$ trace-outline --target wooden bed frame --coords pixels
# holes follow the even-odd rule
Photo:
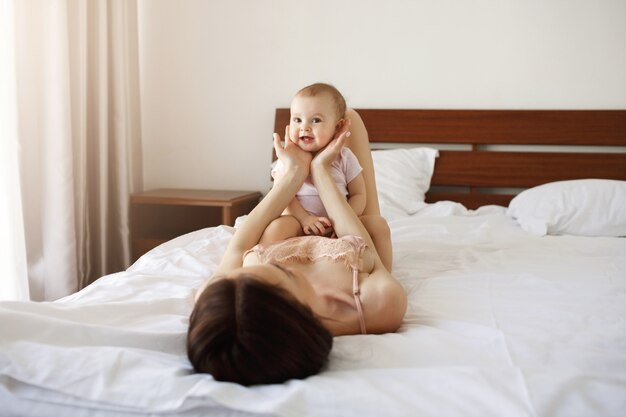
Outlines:
[[[426,197],[427,202],[446,200],[457,201],[472,209],[489,204],[507,205],[517,192],[523,189],[554,181],[587,178],[626,180],[626,110],[454,110],[356,109],[365,123],[372,148],[378,148],[380,143],[441,147],[430,189]],[[275,117],[275,131],[282,133],[289,122],[289,109],[278,108]],[[463,150],[447,149],[451,144],[462,146]]]

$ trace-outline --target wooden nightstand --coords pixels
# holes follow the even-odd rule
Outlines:
[[[207,227],[224,224],[232,226],[238,216],[249,213],[259,201],[261,196],[261,192],[222,190],[158,189],[144,192],[132,194],[130,198],[130,216],[131,248],[133,261],[151,249],[173,238],[192,231]]]

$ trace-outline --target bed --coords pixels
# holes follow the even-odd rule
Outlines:
[[[0,416],[253,416],[623,416],[626,409],[626,238],[626,173],[626,111],[391,110],[360,109],[374,148],[375,169],[383,213],[389,220],[394,248],[393,272],[406,289],[410,303],[402,327],[395,334],[336,337],[328,369],[308,379],[246,388],[235,384],[215,382],[210,375],[193,374],[185,353],[186,328],[194,290],[213,272],[235,228],[224,226],[202,229],[176,238],[148,252],[125,271],[106,276],[79,292],[52,303],[0,302]],[[287,109],[277,109],[275,123],[280,133],[288,117]]]

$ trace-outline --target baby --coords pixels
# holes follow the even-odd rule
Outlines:
[[[336,88],[328,84],[316,83],[300,90],[292,100],[290,112],[289,138],[284,139],[294,141],[301,149],[315,154],[326,146],[342,129],[347,122],[345,118],[346,108],[345,99]],[[268,243],[306,234],[328,236],[333,235],[332,224],[323,205],[316,188],[309,177],[280,217],[268,226],[260,242]],[[337,186],[346,197],[354,212],[359,216],[363,213],[366,203],[366,186],[358,159],[348,147],[344,147],[331,167],[333,177]],[[273,179],[282,174],[283,166],[279,160],[272,171]]]

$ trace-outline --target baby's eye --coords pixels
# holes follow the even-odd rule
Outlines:
[[[321,123],[322,120],[319,118],[314,118],[312,119],[313,123]]]
[[[296,123],[300,123],[301,121],[302,120],[298,117],[294,117],[292,120],[292,122]]]

